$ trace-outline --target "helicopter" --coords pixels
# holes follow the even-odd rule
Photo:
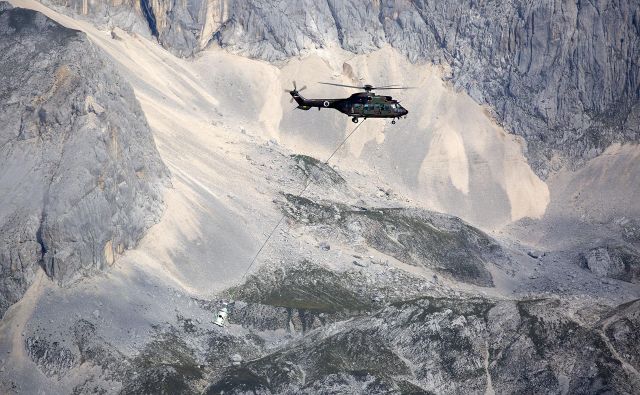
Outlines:
[[[284,90],[292,96],[291,102],[296,101],[298,105],[296,109],[307,110],[315,106],[319,110],[323,108],[330,108],[335,109],[351,117],[353,123],[358,123],[359,118],[392,118],[392,124],[396,124],[395,120],[407,115],[409,112],[390,96],[377,95],[371,91],[375,90],[413,89],[409,87],[400,87],[396,85],[391,85],[376,87],[369,84],[361,86],[357,86],[337,84],[333,83],[319,82],[320,84],[351,88],[364,90],[364,92],[353,93],[349,98],[331,99],[307,99],[300,95],[300,91],[306,89],[306,85],[297,90],[296,81],[293,81],[293,90]]]

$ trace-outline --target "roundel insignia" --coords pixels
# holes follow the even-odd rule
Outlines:
[[[323,103],[324,107],[329,107],[330,104],[328,100],[327,102],[326,99]]]

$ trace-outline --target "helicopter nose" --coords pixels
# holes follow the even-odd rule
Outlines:
[[[407,110],[403,108],[402,113],[403,115],[407,115],[408,114],[408,110]]]

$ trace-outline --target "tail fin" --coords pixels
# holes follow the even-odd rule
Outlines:
[[[293,100],[295,100],[298,105],[297,109],[307,110],[311,108],[307,103],[305,98],[300,95],[298,91],[294,90],[295,91],[290,91],[290,95],[292,96]]]
[[[291,91],[290,93],[293,99],[300,105],[305,105],[305,98],[300,95],[299,92],[294,90],[295,91]]]

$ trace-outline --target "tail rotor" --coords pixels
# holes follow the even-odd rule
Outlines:
[[[293,86],[293,90],[289,90],[285,89],[284,91],[292,95],[300,92],[306,89],[308,87],[305,85],[303,86],[299,89],[297,89],[297,85],[295,79],[293,82],[292,80]],[[290,98],[290,103],[294,102],[293,95],[291,99]]]

